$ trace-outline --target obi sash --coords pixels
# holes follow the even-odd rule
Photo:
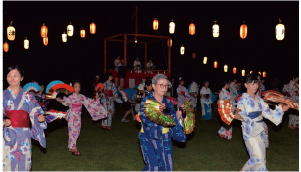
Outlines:
[[[162,125],[162,134],[168,133],[169,131],[169,127],[163,127]],[[144,133],[143,126],[141,122],[141,131],[139,132]]]
[[[106,89],[105,92],[106,96],[108,97],[112,97],[113,95],[113,94],[112,90],[110,90]]]
[[[27,111],[23,110],[11,110],[9,111],[5,111],[5,115],[9,117],[11,121],[11,126],[14,128],[29,128],[29,113]]]
[[[77,112],[81,112],[82,108],[82,104],[72,104],[72,108],[71,111]]]
[[[262,114],[262,111],[257,111],[253,112],[250,112],[248,115],[249,118],[254,119],[258,117]],[[263,119],[262,119],[258,121],[255,122],[263,122]]]
[[[43,102],[39,102],[40,107],[41,106],[45,106],[45,103]]]

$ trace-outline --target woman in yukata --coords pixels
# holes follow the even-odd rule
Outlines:
[[[178,98],[176,99],[178,100],[177,107],[178,109],[186,100],[187,98],[189,102],[191,99],[191,97],[189,93],[188,92],[188,91],[184,85],[184,79],[181,77],[179,77],[179,85],[177,89]]]
[[[248,91],[242,94],[242,96],[237,103],[237,108],[241,111],[235,114],[235,119],[238,119],[242,121],[242,130],[244,142],[250,157],[250,158],[243,167],[241,171],[267,171],[266,162],[266,149],[268,142],[267,135],[265,131],[265,127],[266,125],[263,121],[263,117],[269,120],[275,124],[275,125],[279,125],[282,121],[283,113],[288,110],[288,105],[278,104],[274,110],[270,109],[268,104],[263,101],[260,97],[255,94],[258,88],[258,83],[259,81],[257,76],[253,74],[247,74],[244,85]]]
[[[69,151],[73,153],[72,154],[77,156],[81,155],[77,148],[76,143],[77,140],[80,135],[81,125],[81,121],[82,105],[84,105],[88,111],[94,121],[108,117],[107,116],[107,112],[104,108],[99,102],[99,99],[97,100],[90,99],[79,93],[81,88],[81,85],[79,81],[75,81],[73,84],[74,92],[69,96],[62,99],[58,98],[56,100],[61,103],[65,106],[69,106],[69,111],[68,109],[66,119],[68,122],[68,132],[69,138],[68,145]]]
[[[171,138],[179,142],[186,142],[186,135],[184,134],[182,126],[183,122],[182,117],[182,113],[179,109],[175,110],[173,105],[171,101],[165,98],[164,95],[170,85],[170,83],[165,75],[161,74],[157,74],[152,80],[152,87],[154,91],[151,92],[142,100],[140,108],[140,114],[139,116],[141,120],[142,126],[140,131],[138,137],[140,141],[140,145],[144,160],[146,164],[142,171],[173,171],[173,162],[172,143]],[[145,103],[147,99],[153,99],[160,103],[161,103],[159,110],[164,113],[163,110],[167,107],[171,109],[169,113],[175,121],[176,125],[169,127],[164,127],[151,121],[146,115],[143,108]],[[180,106],[185,110],[184,104]]]
[[[214,101],[212,100],[216,97],[215,96],[211,91],[209,87],[209,81],[205,81],[204,84],[204,85],[200,91],[201,100],[202,114],[202,120],[208,120],[212,119],[212,112],[211,105],[215,100]]]
[[[37,102],[33,94],[25,91],[20,87],[20,83],[24,77],[24,72],[17,64],[8,68],[7,81],[9,85],[7,89],[3,91],[3,125],[4,123],[3,132],[3,171],[30,171],[32,166],[31,159],[32,151],[31,138],[32,138],[38,141],[42,147],[46,148],[46,140],[45,135],[43,130],[47,128],[47,124],[45,120],[44,113],[41,107]],[[29,120],[31,123],[31,127],[30,129]]]

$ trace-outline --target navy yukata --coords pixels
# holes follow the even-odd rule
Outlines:
[[[172,109],[169,115],[172,115],[175,121],[176,125],[171,127],[166,127],[170,129],[167,133],[163,134],[163,126],[155,123],[149,120],[146,116],[144,112],[144,104],[147,99],[152,99],[156,100],[154,96],[152,91],[141,101],[140,112],[140,117],[143,128],[143,132],[139,132],[138,138],[139,138],[141,148],[144,160],[146,164],[142,171],[173,171],[173,160],[172,145],[171,138],[179,142],[186,142],[186,136],[183,131],[183,129],[179,122],[177,118],[177,113],[172,104],[170,100],[169,100],[164,97],[161,103],[165,103],[165,107],[166,106]],[[165,130],[166,133],[166,129]]]

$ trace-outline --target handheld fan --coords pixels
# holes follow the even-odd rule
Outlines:
[[[37,92],[41,90],[41,87],[37,84],[33,82],[29,82],[31,83],[27,83],[27,84],[23,86],[23,90],[27,92],[30,92],[28,91],[33,90]]]
[[[144,105],[144,111],[146,115],[151,121],[156,123],[157,124],[167,127],[168,126],[172,126],[176,125],[176,124],[172,116],[170,115],[166,115],[159,110],[160,103],[155,100],[151,99],[147,99]]]
[[[166,96],[167,99],[171,101],[174,106],[177,105],[177,100],[175,98],[168,96]]]
[[[288,108],[292,108],[298,110],[299,110],[299,103],[297,103],[288,99],[284,98],[284,96],[278,92],[272,90],[268,90],[263,93],[264,97],[263,98],[264,100],[269,101],[275,103],[284,103],[288,105],[290,107]]]
[[[102,83],[98,83],[96,87],[95,86],[95,90],[98,94],[102,92],[100,91],[104,89],[104,85]]]
[[[233,121],[236,107],[232,105],[229,101],[221,100],[219,100],[218,103],[218,112],[221,117],[222,121],[226,123],[228,126]]]
[[[57,84],[63,83],[64,82],[57,80],[55,80],[51,82],[47,85],[45,92],[46,90],[46,94],[48,92],[50,88]]]
[[[126,94],[125,92],[121,90],[117,90],[117,94],[121,96],[121,99],[125,102],[127,102],[128,98],[127,92]]]
[[[55,99],[57,95],[57,94],[61,93],[65,93],[67,95],[72,94],[70,93],[74,92],[73,86],[72,88],[70,85],[62,83],[63,84],[57,84],[55,85],[47,92],[46,99]]]
[[[283,95],[280,93],[276,91],[272,90],[268,90],[264,92],[263,92],[262,96],[264,96],[264,97],[272,95],[272,96],[283,97],[284,99],[284,95]]]
[[[185,134],[189,134],[194,130],[195,124],[195,114],[193,110],[193,108],[191,104],[191,101],[186,100],[184,103],[184,105],[186,108],[186,116],[183,120],[184,125],[183,130]]]
[[[66,112],[59,111],[53,110],[52,109],[45,113],[46,115],[46,117],[45,118],[48,123],[49,123],[57,119],[67,118],[66,117]]]

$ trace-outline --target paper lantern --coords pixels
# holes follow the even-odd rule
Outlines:
[[[244,24],[242,24],[240,28],[240,36],[243,40],[244,39],[247,37],[247,26]],[[246,21],[242,22],[245,23],[245,22]]]
[[[90,32],[91,34],[95,34],[96,32],[96,25],[92,20],[92,23],[90,25]]]
[[[235,66],[233,69],[233,72],[235,75],[237,70]]]
[[[214,68],[217,68],[218,64],[218,62],[216,60],[214,63]]]
[[[196,53],[194,53],[196,52],[192,53],[192,58],[195,59],[196,57]]]
[[[189,33],[190,35],[194,35],[195,34],[195,25],[192,23],[189,25]],[[193,22],[193,21],[192,21]]]
[[[250,71],[250,74],[254,72],[252,71]]]
[[[243,68],[242,72],[242,76],[245,76],[245,70]]]
[[[8,52],[9,48],[9,46],[7,42],[5,41],[3,46],[4,52]]]
[[[220,37],[219,36],[219,25],[216,24],[216,21],[214,21],[215,23],[212,27],[212,33],[214,38]]]
[[[70,23],[67,27],[67,35],[71,37],[72,35],[73,37],[74,28],[71,22]]]
[[[207,64],[207,57],[204,57],[203,62],[203,64]]]
[[[29,49],[29,39],[28,41],[27,36],[24,41],[24,49]]]
[[[16,34],[15,29],[12,25],[12,21],[13,22],[12,20],[9,27],[7,27],[7,34],[8,40],[13,41],[14,41],[15,37],[15,32]]]
[[[158,20],[155,18],[153,22],[153,28],[154,30],[158,30]]]
[[[43,43],[46,47],[48,44],[48,37],[44,38],[43,39]]]
[[[62,40],[63,42],[67,42],[67,34],[64,32],[62,35]]]
[[[266,72],[264,70],[263,75],[263,77],[266,77]]]
[[[40,33],[42,38],[46,38],[48,33],[48,29],[45,25],[44,22],[41,28],[41,33]]]
[[[261,72],[260,71],[258,72],[261,77]]]
[[[284,39],[285,33],[285,28],[283,24],[280,23],[282,22],[279,17],[279,24],[275,26],[277,27],[275,29],[276,39],[280,41]]]
[[[170,47],[172,46],[172,39],[168,39],[167,42],[167,46]]]
[[[224,68],[224,72],[227,72],[228,71],[228,67],[225,63]]]
[[[173,19],[169,24],[169,32],[170,34],[174,34],[175,30],[175,22],[174,24]]]
[[[182,45],[180,49],[181,56],[182,55],[184,55],[185,51],[185,49],[183,45]]]
[[[85,38],[85,31],[82,27],[82,30],[80,32],[80,36],[83,38]]]

